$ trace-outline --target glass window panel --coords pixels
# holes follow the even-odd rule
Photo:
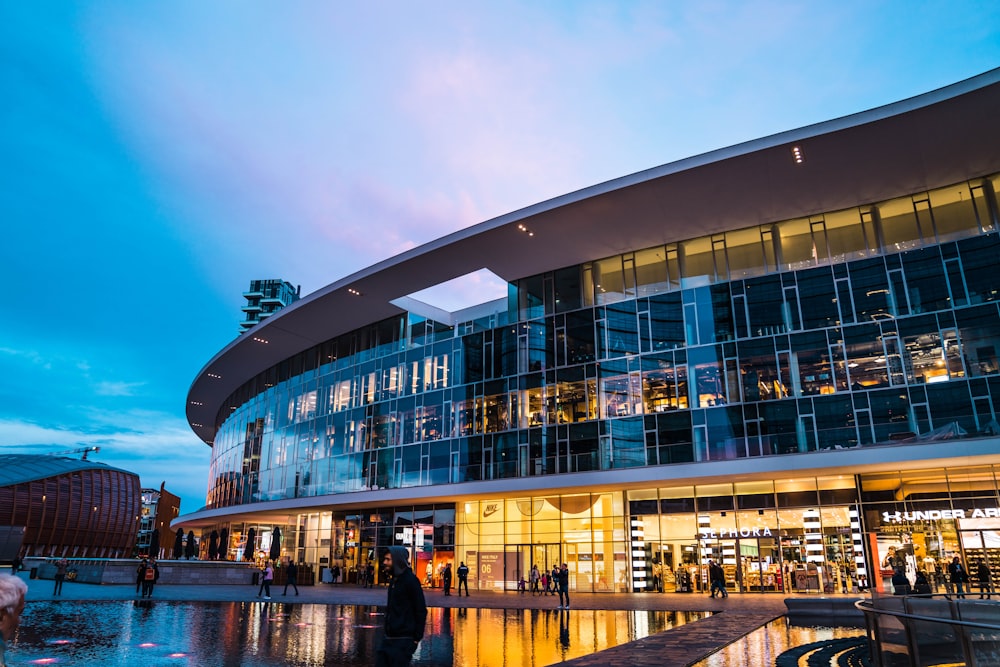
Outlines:
[[[722,484],[700,485],[695,487],[695,494],[697,497],[718,496],[729,496],[733,495],[733,485],[730,483],[726,483]]]
[[[884,386],[888,384],[887,363],[878,327],[874,325],[857,326],[844,328],[844,337],[848,360],[848,368],[853,390],[863,389]]]
[[[948,470],[947,475],[950,492],[955,495],[970,495],[993,496],[997,495],[997,487],[993,470],[988,466],[978,466],[974,467],[957,468]]]
[[[837,303],[837,298],[832,273],[829,267],[822,267],[801,272],[796,277],[801,308],[804,328],[811,329],[840,325]]]
[[[712,252],[711,241],[710,237],[702,237],[680,243],[683,276],[681,285],[686,288],[710,284],[715,281],[716,276],[714,258]]]
[[[884,241],[888,249],[898,251],[921,246],[923,243],[912,200],[908,197],[893,200],[879,205],[878,209],[880,216]]]
[[[835,396],[824,396],[813,400],[814,412],[818,429],[818,449],[841,449],[857,446],[858,442],[853,404],[850,396],[844,394]]]
[[[1000,252],[1000,237],[994,234],[989,236],[965,240],[959,243],[959,249],[964,276],[971,303],[975,303],[996,301],[1000,296],[1000,285],[995,278],[996,270],[996,259]]]
[[[684,345],[685,341],[684,320],[680,294],[676,293],[649,298],[649,308],[651,347],[653,351],[673,349]]]
[[[593,262],[596,303],[601,304],[616,302],[625,299],[625,282],[621,255]]]
[[[777,227],[783,268],[790,269],[798,269],[815,265],[817,256],[808,219],[800,219],[778,223]]]
[[[639,297],[667,291],[670,287],[667,272],[667,264],[663,247],[658,247],[650,249],[635,252],[636,293]]]
[[[660,499],[686,498],[694,497],[694,486],[685,486],[683,487],[675,487],[659,488]]]
[[[883,319],[891,318],[893,314],[890,308],[890,290],[885,265],[881,258],[852,263],[849,267],[855,311],[858,321],[877,321]]]
[[[939,242],[979,233],[979,224],[972,198],[968,185],[964,183],[929,192],[934,218],[934,222]]]
[[[905,390],[891,389],[871,392],[869,398],[876,442],[885,442],[890,440],[893,435],[897,437],[901,434],[911,433],[909,400]]]
[[[775,277],[759,278],[745,281],[745,290],[750,331],[751,336],[763,336],[786,332],[786,305],[784,301],[782,286],[780,277]]]
[[[582,304],[581,272],[579,267],[575,266],[570,268],[555,271],[553,275],[553,281],[555,293],[556,312],[564,312],[579,309]]]
[[[902,259],[906,281],[907,298],[912,313],[920,313],[951,308],[951,297],[939,248],[933,247],[903,253]]]
[[[956,312],[956,321],[959,331],[967,371],[973,376],[979,376],[997,373],[1000,368],[998,353],[1000,349],[1000,316],[992,305],[979,307]]]
[[[802,478],[804,479],[781,480],[775,480],[775,491],[779,493],[790,493],[795,492],[816,490],[816,482],[815,478]]]
[[[774,482],[766,479],[765,481],[745,482],[734,483],[735,495],[758,494],[764,494],[773,493],[774,489]]]
[[[825,227],[831,256],[834,262],[841,262],[866,256],[870,254],[869,245],[865,237],[858,209],[850,209],[831,213],[825,215]]]
[[[743,394],[743,400],[747,402],[753,402],[783,398],[788,396],[788,392],[778,372],[777,359],[774,349],[774,340],[768,338],[751,341],[740,341],[737,346],[739,360]]]
[[[730,279],[736,279],[760,275],[767,272],[767,266],[759,227],[753,227],[746,229],[726,232],[725,237],[726,252],[728,260]]]
[[[836,389],[834,379],[832,361],[825,334],[821,332],[792,335],[791,342],[790,368],[788,372],[793,385],[792,390],[795,396],[823,395],[834,393]]]

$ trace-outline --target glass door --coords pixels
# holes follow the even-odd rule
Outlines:
[[[516,544],[506,546],[504,562],[504,583],[503,590],[515,591],[519,589],[520,583],[523,577],[525,592],[530,592],[530,575],[532,566],[537,565],[539,572],[547,571],[551,572],[552,567],[561,565],[562,559],[561,544]]]
[[[745,572],[745,592],[782,592],[784,583],[781,565],[781,554],[777,540],[773,538],[758,538],[756,539],[743,539],[740,544],[742,565]]]

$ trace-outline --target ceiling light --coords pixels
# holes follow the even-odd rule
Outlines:
[[[793,158],[796,164],[802,164],[804,161],[804,156],[802,150],[799,146],[795,146],[791,148],[792,152]]]

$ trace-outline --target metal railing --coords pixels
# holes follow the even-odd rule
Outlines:
[[[973,667],[1000,666],[1000,600],[963,598],[946,595],[876,596],[868,600],[861,600],[854,606],[864,613],[869,650],[873,667],[934,667],[943,665]]]

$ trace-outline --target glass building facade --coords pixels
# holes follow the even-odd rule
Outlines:
[[[258,508],[287,508],[282,556],[336,570],[349,582],[388,545],[410,546],[416,570],[428,585],[438,585],[444,565],[468,563],[474,589],[513,589],[532,567],[568,563],[574,591],[692,591],[705,590],[708,559],[722,562],[730,588],[745,592],[837,591],[880,586],[888,554],[912,554],[911,573],[954,555],[1000,554],[995,477],[992,465],[943,469],[914,496],[910,476],[934,477],[899,466],[850,470],[858,452],[905,447],[937,460],[952,441],[991,440],[1000,434],[1000,314],[998,173],[792,219],[727,225],[730,229],[600,258],[510,281],[507,300],[462,322],[446,323],[407,311],[324,341],[264,369],[218,403],[206,510],[233,535],[232,550],[262,552],[272,527],[253,518]],[[797,464],[777,464],[773,475],[760,474],[772,462],[824,452],[829,458],[791,475]],[[741,461],[762,461],[746,479],[736,473]],[[722,464],[715,476],[692,473],[696,466]],[[913,514],[922,502],[938,512]],[[244,543],[251,526],[256,543]],[[410,497],[409,502],[371,500]]]

